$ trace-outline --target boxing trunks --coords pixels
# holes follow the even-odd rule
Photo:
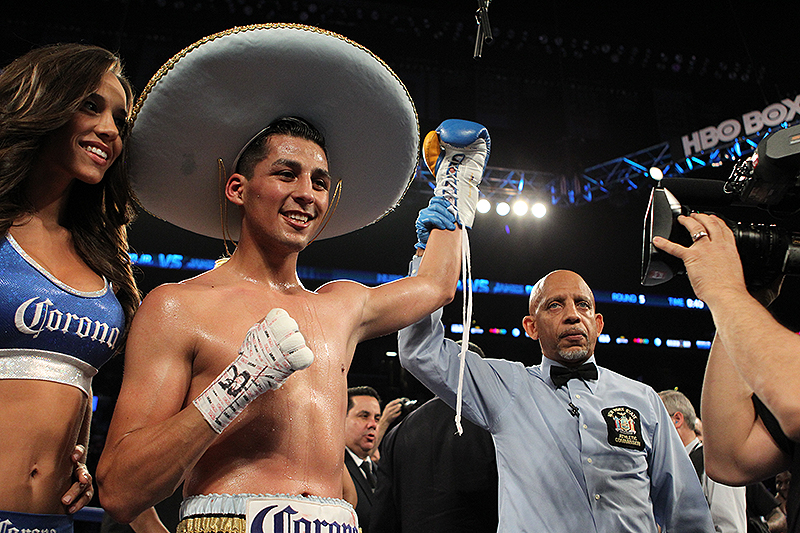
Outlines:
[[[277,495],[240,494],[235,495],[221,494],[212,494],[187,497],[181,505],[180,516],[177,533],[287,533],[291,532],[326,533],[358,533],[357,517],[352,506],[344,500],[329,498]]]
[[[0,533],[73,533],[73,516],[63,515],[34,514],[10,512],[0,510]]]
[[[78,387],[89,395],[91,380],[98,368],[113,355],[125,325],[124,313],[108,283],[100,291],[86,292],[71,288],[57,279],[25,253],[9,233],[0,238],[0,352],[0,379],[29,379],[53,381]]]

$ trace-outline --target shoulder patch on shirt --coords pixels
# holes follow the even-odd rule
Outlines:
[[[610,445],[641,451],[645,448],[642,436],[641,418],[638,411],[630,407],[624,406],[602,409],[603,416],[607,424],[608,433],[607,438]]]

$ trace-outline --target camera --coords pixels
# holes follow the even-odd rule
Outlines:
[[[686,273],[681,260],[659,250],[652,245],[653,237],[660,236],[687,247],[693,243],[686,229],[677,222],[677,217],[706,208],[727,207],[752,208],[767,212],[774,223],[755,222],[747,213],[756,214],[743,208],[748,221],[735,221],[716,212],[733,231],[748,287],[755,288],[764,286],[780,275],[800,275],[800,233],[787,227],[786,220],[800,209],[800,124],[771,133],[763,138],[752,155],[737,162],[726,181],[683,177],[662,179],[652,190],[644,221],[641,282],[645,286],[657,285],[668,281],[676,275]]]
[[[418,401],[407,398],[403,397],[405,398],[401,398],[401,415],[404,416],[414,410],[418,407]]]

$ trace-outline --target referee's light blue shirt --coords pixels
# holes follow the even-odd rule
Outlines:
[[[600,367],[598,380],[585,383],[575,378],[557,390],[549,377],[549,368],[556,363],[544,357],[541,366],[524,367],[521,363],[495,359],[484,359],[468,351],[463,389],[463,416],[492,432],[496,448],[499,479],[499,532],[566,533],[657,533],[660,524],[662,533],[714,532],[711,516],[696,474],[660,398],[651,387]],[[441,310],[398,333],[400,363],[450,406],[455,408],[460,346],[445,338]]]

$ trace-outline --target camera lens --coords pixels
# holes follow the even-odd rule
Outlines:
[[[768,224],[736,222],[730,225],[734,233],[746,280],[748,287],[755,288],[762,287],[770,283],[780,274],[793,275],[800,274],[800,234],[790,233],[785,229],[775,225]]]

